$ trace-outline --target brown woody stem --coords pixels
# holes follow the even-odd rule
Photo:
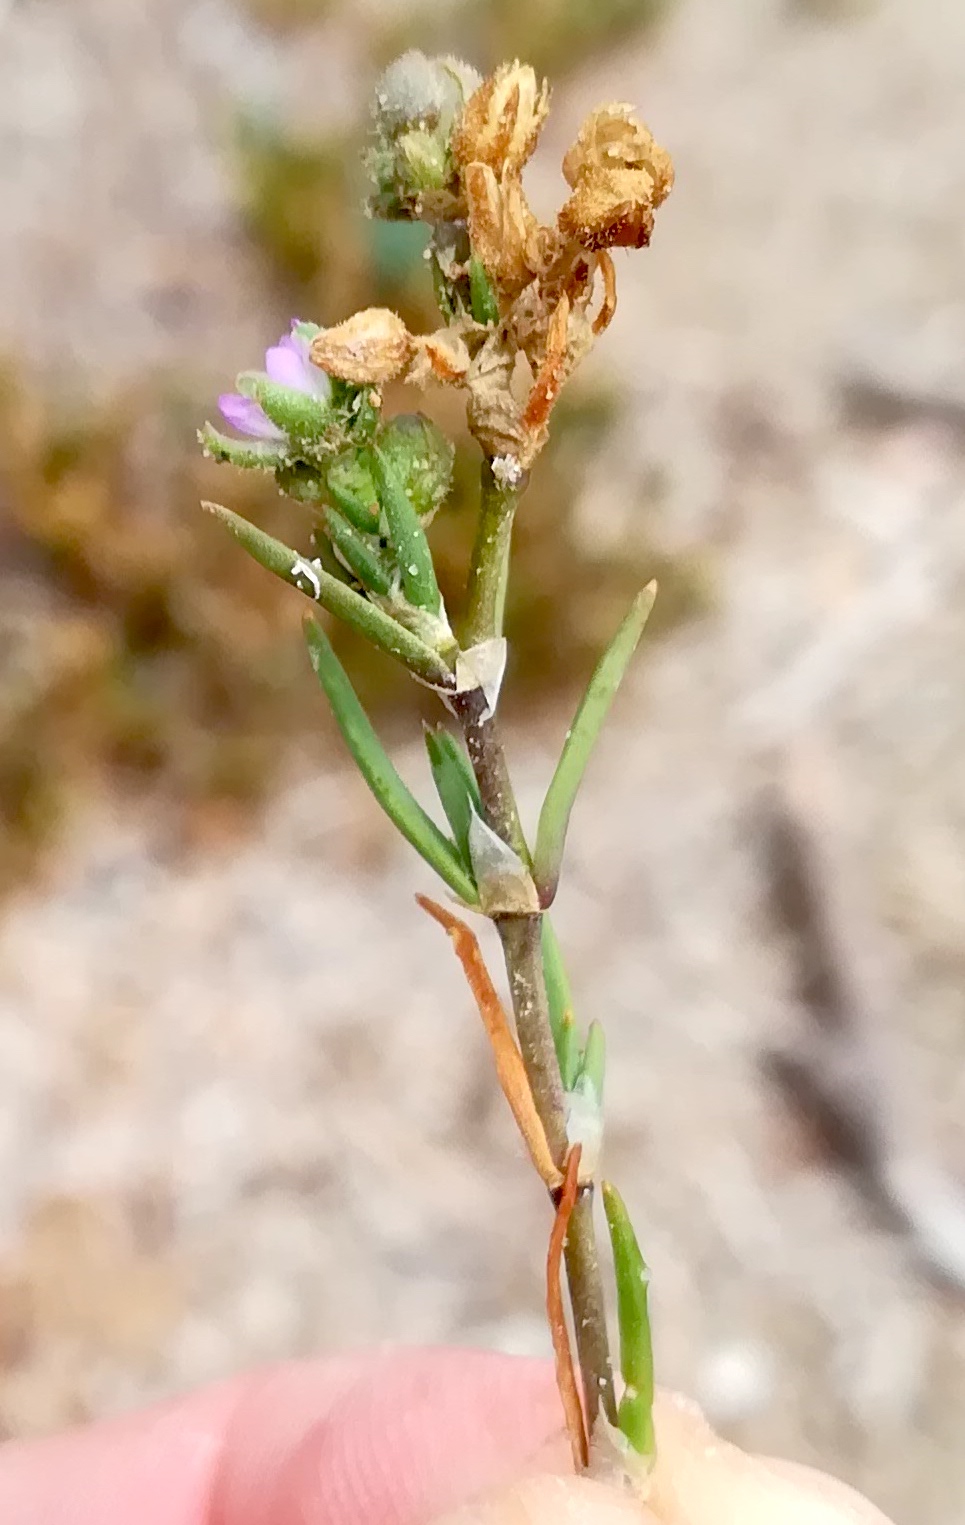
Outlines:
[[[563,1172],[568,1150],[563,1089],[549,1015],[542,955],[540,912],[493,917],[502,944],[520,1048],[536,1106],[556,1165]],[[600,1408],[612,1424],[617,1419],[603,1289],[595,1238],[592,1185],[583,1187],[570,1217],[565,1248],[565,1262],[583,1387],[587,1427],[590,1437]],[[512,520],[518,493],[510,494],[495,482],[488,461],[483,467],[481,520],[470,573],[469,610],[463,642],[469,645],[501,634]],[[529,853],[520,824],[515,797],[497,726],[480,689],[452,697],[451,701],[460,724],[478,784],[486,823],[529,864]]]

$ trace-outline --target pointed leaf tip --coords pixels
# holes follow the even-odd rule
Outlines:
[[[603,1182],[602,1193],[615,1270],[620,1348],[620,1366],[624,1389],[618,1411],[619,1428],[635,1451],[649,1459],[655,1452],[653,1421],[654,1380],[652,1342],[648,1303],[650,1273],[642,1254],[622,1197],[611,1183]]]
[[[534,874],[544,908],[552,903],[557,889],[570,814],[587,765],[607,715],[641,637],[656,596],[657,584],[652,580],[637,596],[610,644],[598,662],[573,721],[544,801],[539,820],[534,858]]]

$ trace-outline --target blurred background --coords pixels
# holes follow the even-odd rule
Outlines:
[[[602,100],[632,100],[677,162],[677,183],[648,252],[619,258],[620,313],[566,401],[520,518],[507,720],[526,818],[534,816],[579,687],[633,588],[659,576],[658,617],[586,781],[557,919],[570,958],[579,1018],[601,1018],[610,1038],[607,1169],[626,1192],[651,1266],[661,1380],[694,1393],[730,1437],[839,1471],[901,1521],[953,1525],[965,1494],[964,1114],[965,709],[965,11],[953,0],[425,0],[0,0],[0,1432],[21,1435],[117,1410],[266,1359],[372,1341],[458,1341],[545,1351],[540,1278],[547,1209],[496,1091],[478,1024],[448,949],[412,903],[424,873],[350,774],[303,657],[300,600],[249,563],[196,508],[212,495],[294,537],[298,524],[262,484],[200,460],[193,433],[238,369],[255,364],[293,314],[327,324],[374,300],[421,324],[430,316],[418,230],[366,222],[357,164],[374,72],[405,45],[461,53],[482,68],[516,54],[553,73],[554,110],[528,184],[544,213],[561,199],[560,159],[585,111]],[[425,794],[416,697],[394,671],[341,646],[406,775]],[[465,561],[474,461],[463,451],[452,508],[433,531],[454,593]]]

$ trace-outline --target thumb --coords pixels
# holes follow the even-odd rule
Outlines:
[[[484,1503],[448,1515],[436,1525],[890,1525],[874,1506],[837,1480],[804,1467],[750,1455],[717,1438],[694,1403],[677,1395],[659,1391],[655,1407],[657,1454],[647,1506],[627,1495],[582,1478],[533,1476]]]
[[[438,1525],[658,1525],[657,1517],[637,1501],[611,1488],[584,1478],[541,1475],[524,1480],[495,1498],[446,1516]]]

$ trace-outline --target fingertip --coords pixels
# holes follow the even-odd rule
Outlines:
[[[237,1411],[226,1442],[212,1525],[405,1525],[430,1518],[533,1467],[536,1456],[563,1460],[565,1448],[553,1445],[562,1425],[552,1368],[546,1363],[483,1352],[442,1350],[388,1352],[371,1358],[282,1370],[250,1392]]]
[[[611,1487],[583,1478],[542,1475],[521,1480],[504,1492],[485,1501],[463,1508],[436,1521],[434,1525],[658,1525],[656,1517],[638,1500]]]

